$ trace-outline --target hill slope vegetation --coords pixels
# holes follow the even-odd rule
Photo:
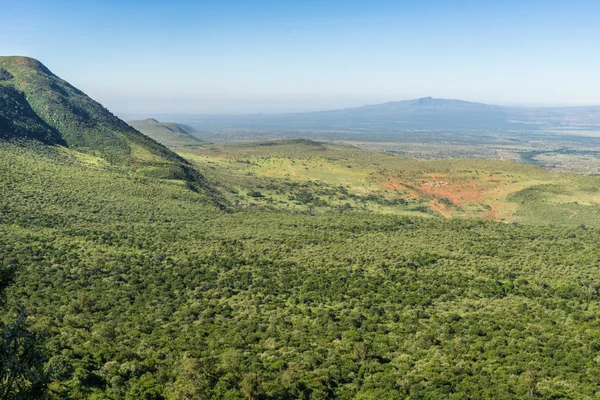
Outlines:
[[[167,122],[160,122],[152,118],[147,118],[149,119],[129,121],[127,123],[137,130],[156,141],[168,147],[174,148],[183,147],[198,147],[203,141],[193,135],[194,129],[186,125]]]
[[[54,145],[58,144],[62,145],[66,145],[66,143],[57,131],[45,123],[31,108],[24,95],[12,86],[0,84],[0,139],[25,139],[38,140],[44,143]]]
[[[4,106],[0,110],[0,126],[3,138],[29,138],[38,139],[50,144],[61,144],[95,156],[101,157],[114,164],[127,165],[150,176],[191,181],[200,180],[199,175],[192,170],[185,160],[155,141],[145,136],[115,116],[100,104],[54,74],[45,66],[37,60],[25,57],[0,57],[0,68],[4,71],[0,80],[0,100]]]

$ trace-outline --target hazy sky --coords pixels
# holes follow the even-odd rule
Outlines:
[[[284,0],[277,1],[223,0],[217,1],[87,0],[53,1],[1,0],[0,53],[6,55],[28,55],[39,59],[56,73],[118,113],[193,113],[275,111],[333,108],[429,96],[470,100],[501,104],[547,105],[600,104],[600,1],[457,0],[433,1],[370,1]]]

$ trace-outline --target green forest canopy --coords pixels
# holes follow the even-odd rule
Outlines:
[[[54,376],[51,391],[56,398],[137,399],[226,398],[232,399],[305,398],[410,398],[594,398],[600,394],[599,266],[599,230],[584,227],[534,226],[470,220],[392,216],[337,209],[315,215],[257,207],[221,211],[210,194],[190,192],[181,182],[147,178],[122,168],[89,162],[72,151],[40,146],[19,146],[3,143],[0,149],[0,262],[3,268],[18,268],[18,275],[8,294],[11,315],[23,306],[32,330],[47,333],[46,352]]]

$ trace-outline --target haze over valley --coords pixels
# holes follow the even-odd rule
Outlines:
[[[462,101],[428,97],[346,109],[299,113],[230,115],[160,114],[160,118],[187,124],[195,136],[211,142],[222,143],[233,141],[254,141],[290,138],[303,138],[348,143],[366,149],[383,151],[402,156],[435,159],[460,158],[480,158],[508,160],[545,167],[552,170],[596,174],[600,173],[600,106],[566,107],[507,107]]]

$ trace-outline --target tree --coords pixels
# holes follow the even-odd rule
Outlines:
[[[202,362],[194,358],[184,355],[179,367],[176,372],[177,376],[176,380],[169,389],[167,398],[170,400],[187,400],[208,398],[212,398],[212,388],[215,384],[214,373],[214,360],[205,360]]]
[[[44,369],[45,358],[41,350],[42,345],[40,336],[28,330],[25,311],[21,310],[14,322],[6,323],[0,323],[0,399],[42,399],[47,397],[47,389],[49,381],[49,375]],[[3,302],[5,298],[5,289],[12,281],[14,269],[10,268],[2,268],[0,275],[0,296]]]
[[[260,387],[261,385],[260,374],[253,372],[244,375],[241,384],[241,390],[243,394],[247,399],[252,400],[257,398],[260,394]]]

